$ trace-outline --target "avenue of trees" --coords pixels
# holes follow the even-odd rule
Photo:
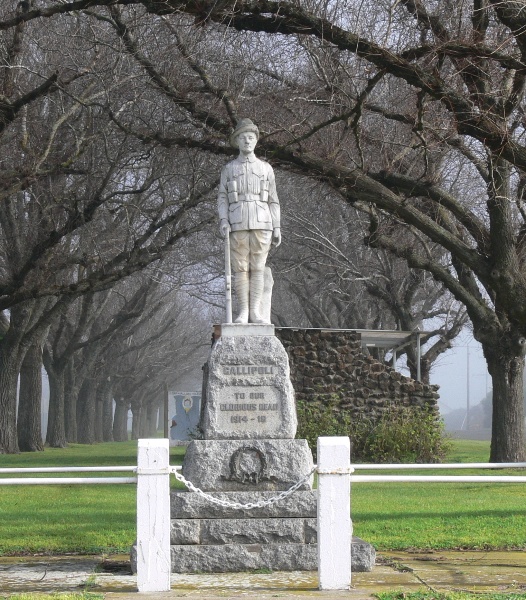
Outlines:
[[[25,0],[0,7],[0,220],[1,226],[0,307],[4,315],[0,354],[0,449],[15,452],[16,381],[29,347],[46,344],[47,359],[59,363],[66,347],[82,354],[90,337],[127,335],[126,323],[120,332],[87,313],[85,295],[95,309],[122,279],[174,257],[179,265],[203,250],[203,233],[213,220],[213,192],[220,166],[234,151],[225,143],[236,119],[249,115],[261,128],[259,151],[296,186],[297,208],[287,230],[305,231],[298,256],[306,256],[301,269],[276,256],[281,273],[291,273],[290,290],[309,299],[328,274],[318,305],[299,302],[305,322],[338,325],[359,294],[373,295],[386,315],[365,315],[371,324],[382,318],[393,326],[414,328],[424,315],[442,320],[439,352],[469,316],[474,337],[481,343],[493,384],[492,461],[525,461],[522,385],[526,346],[525,147],[526,9],[523,1],[383,0],[222,1],[210,0]],[[65,319],[88,323],[85,332],[68,338],[60,323]],[[113,307],[133,313],[137,290],[132,286]],[[211,272],[212,260],[201,254],[199,277]],[[303,214],[301,192],[317,193]],[[76,409],[87,401],[80,389]]]
[[[94,36],[88,19],[76,18],[18,26],[3,36],[0,105],[7,109],[8,98],[19,97],[17,106],[2,114],[0,145],[2,165],[0,180],[0,303],[2,311],[0,350],[0,449],[4,452],[41,448],[38,378],[44,356],[51,392],[47,442],[52,446],[63,446],[68,441],[94,442],[99,434],[95,427],[97,395],[105,396],[113,389],[118,406],[126,401],[141,424],[141,407],[148,402],[137,397],[140,379],[143,397],[160,400],[171,368],[173,379],[188,334],[187,319],[194,309],[183,311],[188,281],[199,282],[196,252],[189,244],[210,221],[210,192],[216,184],[213,176],[201,170],[193,151],[146,146],[114,125],[107,105],[117,94],[120,103],[137,93],[137,78],[125,64],[114,64],[114,56],[104,48],[111,40]],[[139,356],[149,339],[156,340],[155,348],[149,347],[147,356]],[[17,379],[21,376],[17,423]],[[170,354],[165,345],[172,343]]]

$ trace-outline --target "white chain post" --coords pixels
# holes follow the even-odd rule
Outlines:
[[[350,441],[348,437],[319,437],[317,444],[318,474],[318,506],[317,511],[318,533],[318,564],[319,590],[346,590],[351,588],[351,558],[352,524],[350,514]]]
[[[137,496],[137,587],[139,592],[161,592],[170,590],[171,559],[170,552],[170,490],[169,439],[143,439],[138,441]]]

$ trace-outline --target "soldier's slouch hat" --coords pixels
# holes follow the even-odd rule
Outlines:
[[[254,132],[259,140],[259,131],[258,127],[254,124],[252,120],[247,118],[238,120],[236,127],[230,137],[230,143],[232,147],[237,147],[236,140],[238,136],[242,133],[247,132]]]

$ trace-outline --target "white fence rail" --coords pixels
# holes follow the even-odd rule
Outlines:
[[[516,468],[526,469],[526,462],[520,463],[431,463],[427,464],[413,463],[378,464],[360,463],[353,463],[353,470],[415,470],[419,469],[426,470],[433,470],[468,469],[493,469]]]
[[[8,468],[0,468],[0,474],[21,473],[58,473],[87,472],[136,472],[138,467],[132,466],[109,466],[101,467],[89,466],[87,467],[54,467]]]
[[[417,482],[442,483],[526,483],[526,476],[448,476],[438,475],[434,476],[410,475],[380,475],[374,476],[362,475],[351,475],[351,483],[399,482]]]
[[[352,522],[350,516],[350,489],[352,483],[414,482],[431,483],[526,483],[526,475],[385,475],[355,475],[357,470],[433,470],[526,468],[526,463],[457,463],[425,464],[355,464],[350,467],[349,437],[326,437],[318,439],[318,573],[320,589],[349,589],[351,582],[351,554]],[[171,561],[170,556],[170,474],[181,467],[169,467],[169,441],[165,439],[138,440],[138,466],[72,467],[13,468],[0,468],[0,475],[62,473],[134,473],[128,477],[0,477],[0,485],[137,484],[137,586],[139,591],[161,592],[170,590]]]
[[[455,483],[526,483],[526,476],[516,475],[399,475],[357,475],[353,473],[358,470],[444,470],[487,469],[500,469],[511,468],[526,469],[526,463],[441,463],[421,464],[417,463],[393,464],[352,464],[351,483],[400,482]]]
[[[97,484],[137,484],[137,477],[109,477],[105,478],[87,477],[85,478],[77,477],[75,478],[12,478],[0,480],[0,485],[74,485]]]
[[[137,477],[115,477],[84,477],[66,478],[62,477],[58,478],[30,478],[26,477],[22,478],[0,478],[0,485],[57,485],[112,484],[137,484]],[[0,474],[51,473],[73,473],[77,472],[81,473],[94,472],[136,472],[138,467],[130,466],[116,466],[114,467],[52,467],[30,468],[0,468]]]

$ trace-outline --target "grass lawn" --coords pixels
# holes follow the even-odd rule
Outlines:
[[[526,484],[509,484],[355,483],[352,492],[352,509],[355,534],[374,544],[380,550],[416,548],[471,549],[526,548]],[[75,486],[0,486],[0,556],[21,553],[103,553],[128,552],[135,538],[135,485],[107,485]],[[114,465],[136,465],[136,442],[98,444],[93,446],[73,445],[66,449],[47,449],[42,453],[25,453],[18,455],[0,455],[0,467]],[[454,440],[454,450],[448,462],[486,462],[489,454],[489,442]],[[171,463],[178,464],[182,459],[182,448],[173,448]],[[447,471],[442,474],[489,474],[495,471]],[[506,473],[520,473],[509,469]]]
[[[433,483],[355,483],[352,489],[352,510],[355,535],[367,540],[380,550],[405,549],[415,548],[424,549],[499,549],[526,548],[526,484]],[[454,440],[452,452],[447,462],[487,462],[489,454],[489,442],[466,440]],[[497,470],[463,470],[425,471],[421,470],[397,472],[401,474],[486,475],[524,475],[526,471],[517,469]]]
[[[450,591],[438,592],[427,590],[422,591],[410,592],[394,591],[396,592],[387,592],[375,594],[378,600],[472,600],[476,599],[491,600],[517,600],[526,598],[526,594],[521,593],[515,594],[484,592],[478,594],[465,591]]]
[[[136,536],[136,485],[57,485],[51,486],[0,486],[0,555],[45,553],[54,554],[79,553],[91,554],[108,553],[127,553]],[[136,464],[137,442],[88,445],[73,444],[66,449],[48,449],[40,453],[24,453],[17,455],[0,455],[0,467],[103,466],[124,466]],[[111,476],[113,473],[95,474],[67,474],[43,474],[42,477]],[[171,448],[171,464],[180,464],[184,450],[180,448]],[[129,476],[129,473],[114,473],[120,476]],[[30,474],[31,478],[39,474]]]

